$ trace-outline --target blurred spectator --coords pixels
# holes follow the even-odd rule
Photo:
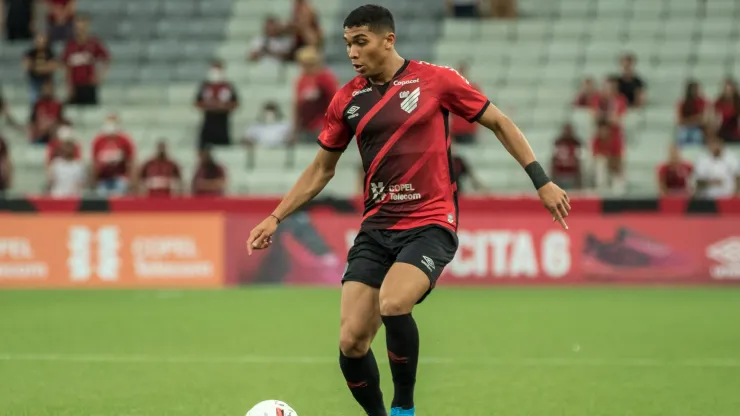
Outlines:
[[[6,38],[10,41],[23,40],[30,40],[33,36],[34,30],[35,0],[4,0],[0,2],[0,12],[2,12],[2,18],[0,18],[0,22],[4,22]]]
[[[193,195],[198,195],[203,196],[208,195],[215,196],[224,194],[226,182],[226,173],[224,168],[214,160],[209,146],[206,146],[200,150],[199,161],[192,183],[192,191]]]
[[[135,160],[135,148],[133,142],[129,136],[121,130],[119,118],[114,113],[106,118],[100,134],[92,142],[92,162],[93,172],[92,176],[98,194],[104,196],[119,196],[127,193],[132,179]]]
[[[315,143],[322,128],[326,111],[339,86],[338,80],[331,70],[323,65],[317,50],[312,47],[305,47],[298,52],[297,59],[301,65],[303,72],[297,80],[294,99],[295,105],[295,134],[297,142],[306,143]]]
[[[480,16],[481,0],[446,0],[446,5],[448,16],[458,18],[476,18]]]
[[[580,189],[582,185],[581,154],[582,150],[582,144],[579,138],[576,136],[572,125],[569,123],[564,125],[559,137],[554,141],[554,146],[551,163],[551,178],[555,182],[562,188],[567,190]]]
[[[294,0],[294,6],[292,18],[289,27],[294,35],[293,48],[293,56],[297,58],[297,54],[299,50],[307,46],[311,46],[318,50],[322,49],[323,35],[318,16],[316,12],[308,0]]]
[[[75,19],[75,33],[73,38],[67,43],[62,59],[67,70],[67,83],[69,99],[69,104],[87,106],[99,104],[98,89],[105,77],[109,67],[110,59],[108,51],[98,38],[89,35],[89,19],[85,16],[80,16]]]
[[[490,0],[491,13],[494,18],[515,18],[517,15],[517,0]]]
[[[291,138],[291,124],[284,119],[282,112],[276,103],[268,102],[264,106],[262,111],[256,123],[246,129],[244,141],[249,146],[279,147],[287,144]]]
[[[54,159],[61,156],[61,148],[63,143],[68,142],[73,143],[74,153],[74,159],[81,159],[81,148],[79,144],[75,139],[73,130],[70,124],[66,121],[62,121],[47,145],[46,163],[48,167]]]
[[[231,145],[230,126],[230,114],[239,106],[237,90],[226,78],[222,61],[217,60],[212,63],[207,75],[207,79],[201,83],[196,97],[195,106],[203,112],[203,119],[198,146],[213,145]]]
[[[49,143],[57,128],[63,120],[63,106],[61,102],[55,98],[53,83],[48,82],[43,85],[40,99],[33,105],[30,121],[30,130],[32,142],[38,144],[45,144]]]
[[[740,165],[735,155],[726,149],[722,140],[716,136],[710,134],[707,138],[707,151],[701,155],[698,159],[695,167],[694,176],[696,191],[696,196],[709,199],[731,197],[738,194],[739,185]]]
[[[454,178],[456,182],[458,193],[466,193],[468,182],[472,187],[475,192],[483,192],[487,190],[486,186],[481,181],[467,162],[462,156],[454,152],[451,159]]]
[[[72,140],[62,141],[59,150],[59,156],[53,159],[48,168],[47,173],[47,178],[51,197],[57,198],[76,197],[81,196],[83,190],[87,185],[87,172],[84,164],[80,158],[76,156],[76,145]]]
[[[626,98],[619,92],[619,80],[614,77],[610,77],[605,80],[602,92],[593,98],[591,105],[594,117],[597,122],[600,120],[607,120],[612,126],[621,130],[622,120],[628,108],[628,103]]]
[[[15,119],[12,115],[8,106],[3,96],[2,89],[0,87],[0,122],[4,117],[10,126],[22,131],[22,127]]]
[[[46,36],[42,34],[35,35],[33,46],[25,53],[23,60],[23,65],[29,78],[30,94],[31,104],[35,103],[38,99],[41,93],[42,86],[48,82],[53,82],[53,74],[57,67],[57,63],[55,59],[54,54],[49,44]]]
[[[588,108],[595,102],[599,101],[600,94],[596,86],[593,78],[587,77],[582,80],[581,86],[577,94],[573,104],[575,107]]]
[[[661,196],[679,195],[689,195],[689,183],[692,174],[693,168],[692,164],[682,159],[677,145],[672,144],[669,150],[668,160],[658,166],[658,177],[659,191]]]
[[[636,57],[632,54],[624,54],[621,59],[622,72],[618,77],[618,87],[619,91],[627,100],[629,107],[642,108],[646,102],[646,84],[640,76],[635,72]]]
[[[255,39],[254,39],[249,56],[249,61],[267,61],[271,63],[281,63],[290,58],[293,46],[293,39],[283,34],[283,29],[278,19],[274,16],[268,16],[264,22],[263,34]]]
[[[174,193],[182,193],[182,182],[180,169],[177,163],[168,157],[166,142],[160,141],[157,145],[156,154],[141,167],[138,178],[139,190],[139,194],[158,197],[163,196],[170,196]]]
[[[714,103],[714,109],[719,121],[719,126],[717,132],[718,136],[729,142],[735,142],[740,141],[740,93],[736,82],[732,79],[728,78],[724,83],[722,91]]]
[[[11,188],[12,184],[13,167],[12,162],[10,156],[10,152],[7,143],[0,133],[0,194],[6,191]]]
[[[73,25],[76,7],[76,0],[44,0],[47,11],[47,16],[48,34],[51,43],[60,42],[66,42],[72,38],[73,32]]]
[[[594,170],[594,175],[597,189],[602,191],[611,188],[611,190],[617,193],[621,193],[625,191],[625,186],[622,161],[623,153],[623,142],[621,134],[606,120],[601,120],[598,124],[597,131],[592,143],[593,148]]]
[[[683,98],[678,104],[677,116],[678,124],[678,137],[679,144],[702,144],[704,139],[705,117],[707,104],[700,90],[700,86],[695,80],[691,80],[686,85],[685,93]]]
[[[451,134],[455,143],[464,144],[472,144],[476,142],[476,137],[478,129],[478,123],[471,123],[463,117],[451,113],[451,124],[450,128]],[[466,63],[462,63],[458,65],[458,71],[463,77],[467,78],[468,72],[468,68]],[[481,91],[480,86],[472,82],[471,81],[471,86],[477,90]]]

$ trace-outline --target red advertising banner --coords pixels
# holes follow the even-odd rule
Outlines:
[[[573,284],[595,282],[637,283],[682,282],[694,283],[740,281],[740,222],[732,217],[687,217],[683,216],[635,215],[571,217],[569,230],[563,230],[544,215],[495,215],[469,214],[461,217],[458,252],[455,258],[445,269],[439,285],[544,284]],[[243,255],[245,236],[261,216],[232,216],[227,221],[227,247],[239,247],[239,255],[227,255],[227,280],[236,283],[269,283],[338,285],[345,266],[346,254],[359,228],[359,218],[354,215],[322,214],[301,214],[283,223],[272,247],[249,258]]]

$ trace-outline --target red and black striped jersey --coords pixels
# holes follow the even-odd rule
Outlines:
[[[457,231],[457,196],[450,150],[449,112],[473,122],[478,120],[490,104],[487,98],[470,85],[468,81],[453,69],[418,61],[407,61],[391,81],[384,85],[373,85],[365,78],[357,77],[344,86],[334,97],[326,113],[324,126],[318,141],[325,150],[344,151],[353,137],[356,137],[365,173],[363,229],[386,229],[401,230],[435,224]]]

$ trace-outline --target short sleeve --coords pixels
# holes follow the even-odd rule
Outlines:
[[[319,136],[318,142],[321,147],[328,151],[344,151],[350,142],[352,135],[342,115],[344,109],[340,108],[344,100],[340,98],[342,94],[338,93],[333,98],[325,115],[323,128]]]
[[[440,74],[442,81],[440,98],[442,105],[453,113],[464,118],[471,123],[477,121],[483,114],[490,104],[490,101],[461,75],[453,69],[445,68],[440,68]]]

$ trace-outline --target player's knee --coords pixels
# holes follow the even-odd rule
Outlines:
[[[396,316],[403,315],[411,313],[414,305],[414,303],[407,302],[400,298],[390,295],[392,296],[381,296],[380,301],[380,312],[382,316]]]
[[[353,358],[362,357],[366,355],[370,348],[372,341],[372,336],[370,333],[366,333],[354,331],[343,328],[340,332],[340,349],[343,355]]]

